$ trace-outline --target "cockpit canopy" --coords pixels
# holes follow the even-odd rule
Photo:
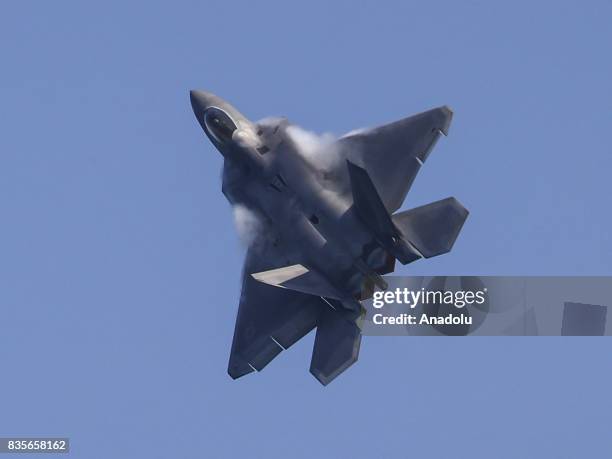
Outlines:
[[[204,114],[204,120],[207,132],[213,139],[222,144],[229,142],[232,138],[232,134],[237,128],[237,126],[227,113],[220,109],[215,107],[209,107]]]

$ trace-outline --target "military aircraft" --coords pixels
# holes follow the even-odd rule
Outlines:
[[[396,213],[440,134],[447,134],[452,116],[451,109],[443,106],[376,128],[356,131],[320,145],[316,154],[310,154],[299,140],[300,129],[284,118],[269,118],[256,123],[250,121],[226,101],[208,92],[192,90],[190,96],[193,111],[202,129],[224,158],[222,191],[232,205],[245,207],[254,215],[259,225],[246,254],[241,293],[228,369],[229,375],[235,379],[263,368],[282,351],[288,348],[316,327],[310,372],[325,386],[357,360],[361,340],[360,319],[364,311],[360,302],[372,296],[374,289],[387,289],[383,275],[394,271],[396,259],[404,264],[450,252],[469,212],[453,197],[409,210]]]

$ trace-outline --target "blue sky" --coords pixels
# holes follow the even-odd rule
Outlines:
[[[220,184],[221,157],[206,140],[190,110],[188,90],[195,87],[218,93],[252,119],[281,114],[310,130],[340,134],[359,127],[376,125],[446,103],[456,111],[449,137],[441,139],[408,195],[406,208],[454,195],[472,212],[451,254],[398,269],[398,274],[569,275],[612,275],[610,122],[612,118],[610,2],[256,2],[63,2],[5,2],[0,15],[0,216],[0,435],[70,436],[74,458],[302,457],[537,458],[605,457],[612,448],[612,417],[610,343],[605,339],[519,338],[363,338],[360,361],[325,389],[308,372],[312,334],[281,355],[262,372],[233,382],[225,373],[238,298],[243,253]]]

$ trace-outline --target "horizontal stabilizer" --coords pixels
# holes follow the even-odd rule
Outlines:
[[[451,197],[393,215],[392,220],[402,234],[402,238],[406,240],[411,244],[426,258],[449,252],[458,236],[469,213],[456,198]]]
[[[357,361],[361,342],[361,332],[351,314],[346,315],[341,312],[329,308],[322,311],[318,323],[311,363],[310,371],[321,384],[326,385]]]
[[[323,276],[316,271],[307,268],[299,263],[295,265],[289,266],[251,274],[253,278],[260,282],[270,285],[313,295],[341,300],[342,296],[334,286]]]

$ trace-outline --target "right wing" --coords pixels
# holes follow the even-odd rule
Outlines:
[[[400,207],[418,172],[441,133],[446,135],[452,118],[452,112],[448,107],[443,106],[379,127],[346,135],[336,142],[342,157],[366,170],[375,186],[387,210],[391,214]]]

